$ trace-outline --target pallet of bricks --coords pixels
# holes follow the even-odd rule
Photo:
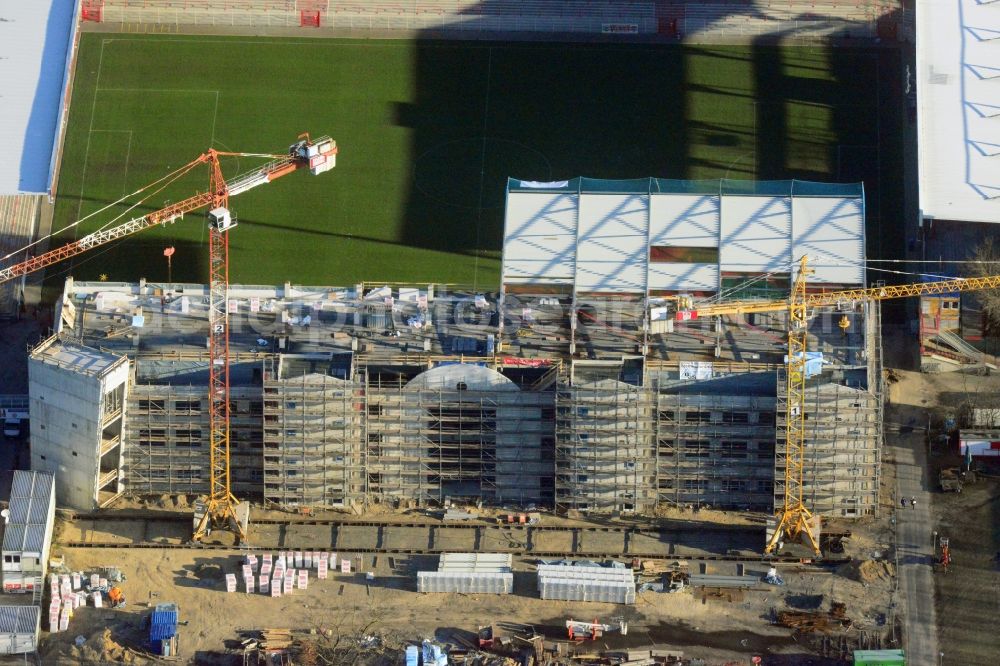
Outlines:
[[[81,573],[65,574],[49,573],[50,588],[49,631],[53,632],[66,631],[74,611],[81,606],[86,605],[88,594],[82,591]]]
[[[310,571],[314,571],[317,580],[324,580],[328,578],[330,570],[337,567],[337,554],[320,551],[280,551],[277,556],[266,552],[259,558],[254,554],[247,554],[239,572],[243,582],[243,589],[247,594],[256,592],[274,597],[291,594],[294,589],[308,589]],[[226,592],[237,592],[237,574],[226,574]],[[340,559],[341,573],[351,573],[351,562],[347,556]]]

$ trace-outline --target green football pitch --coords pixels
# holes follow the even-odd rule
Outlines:
[[[340,146],[337,168],[318,177],[301,172],[231,199],[240,226],[231,233],[231,281],[249,284],[353,284],[359,281],[432,281],[490,288],[498,283],[506,177],[548,181],[583,176],[603,178],[798,178],[829,181],[866,181],[870,257],[887,253],[884,243],[895,243],[901,199],[901,101],[898,54],[892,51],[758,46],[735,47],[241,38],[84,34],[80,48],[54,221],[59,243],[78,238],[120,217],[124,220],[207,188],[205,168],[143,198],[107,206],[195,158],[209,147],[232,152],[283,152],[299,133],[330,134]],[[71,273],[79,279],[164,281],[168,274],[162,248],[174,245],[173,280],[205,281],[207,275],[204,218],[194,214],[174,224],[144,232],[49,270],[50,281]],[[252,168],[255,160],[227,158],[223,164],[227,177]]]

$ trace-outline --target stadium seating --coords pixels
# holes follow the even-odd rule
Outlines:
[[[302,16],[314,11],[324,27],[370,29],[403,29],[534,30],[562,32],[603,32],[609,23],[634,25],[639,33],[666,32],[680,37],[701,34],[732,35],[831,33],[874,36],[878,19],[895,11],[897,20],[906,20],[898,0],[716,0],[706,3],[677,0],[104,0],[104,21],[153,22],[217,25],[305,25]]]
[[[23,247],[34,239],[41,197],[36,195],[12,195],[8,196],[0,196],[0,258]],[[15,280],[0,285],[0,318],[13,316],[16,312],[16,296],[20,282]],[[23,255],[10,258],[2,263],[5,267],[21,259]]]

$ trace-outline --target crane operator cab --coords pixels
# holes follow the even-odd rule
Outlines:
[[[237,226],[237,222],[234,216],[232,216],[229,210],[222,207],[211,209],[208,213],[209,226],[217,231],[222,232],[227,231],[233,227]]]

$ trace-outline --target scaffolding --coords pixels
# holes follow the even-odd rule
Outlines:
[[[673,507],[709,507],[748,510],[770,510],[773,491],[775,416],[775,398],[771,396],[714,395],[710,393],[671,393],[665,388],[657,394],[657,490],[659,503]]]
[[[205,386],[196,385],[133,384],[129,396],[125,449],[129,495],[133,496],[202,495],[208,493],[208,417]],[[233,490],[242,496],[259,497],[261,493],[259,453],[261,439],[260,388],[251,386],[231,388],[231,465]]]
[[[373,499],[400,499],[422,503],[442,504],[450,500],[523,505],[552,503],[554,391],[551,387],[513,384],[487,388],[463,381],[461,366],[455,366],[455,377],[449,386],[425,386],[410,382],[405,375],[390,380],[378,372],[365,373],[366,423],[364,462],[368,495]]]
[[[340,507],[363,499],[364,489],[360,450],[364,394],[354,382],[330,376],[330,361],[283,356],[266,358],[263,376],[263,491],[265,501],[282,506]]]
[[[560,511],[617,512],[647,512],[656,506],[656,455],[653,393],[641,385],[641,376],[630,377],[626,367],[620,364],[605,366],[574,364],[572,377],[560,380],[556,403],[556,469],[555,490],[556,508]],[[637,380],[633,383],[622,380],[627,378]]]
[[[883,436],[883,385],[881,359],[880,322],[881,305],[877,302],[865,303],[861,323],[864,328],[863,341],[848,348],[854,365],[835,365],[807,379],[805,393],[805,421],[804,500],[814,514],[839,517],[857,517],[876,514],[878,506],[878,492]],[[786,462],[783,423],[789,406],[785,391],[784,370],[779,370],[776,380],[778,423],[776,430],[774,508],[783,506],[785,490],[782,483]]]
[[[658,506],[769,510],[783,503],[785,397],[783,372],[788,315],[783,311],[701,318],[678,325],[661,317],[652,322],[652,299],[575,291],[568,285],[507,284],[499,295],[441,285],[354,285],[352,287],[233,287],[231,443],[232,483],[236,494],[285,506],[341,507],[378,502],[440,506],[452,501],[590,512],[653,512]],[[204,350],[207,303],[205,286],[69,282],[57,320],[91,349],[116,349],[135,363],[127,393],[107,399],[99,452],[110,461],[117,449],[123,453],[122,482],[132,496],[201,495],[208,491],[208,360]],[[882,436],[880,309],[877,303],[848,302],[810,312],[807,350],[822,353],[822,368],[807,384],[807,500],[818,513],[839,516],[867,515],[876,511]],[[118,479],[116,465],[100,462],[99,480]],[[131,325],[137,311],[145,318],[141,329]]]

